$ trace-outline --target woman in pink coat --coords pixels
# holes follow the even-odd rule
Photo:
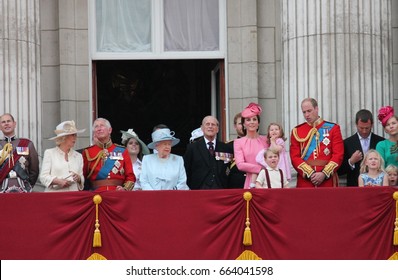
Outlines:
[[[268,147],[267,140],[267,135],[263,136],[258,133],[260,121],[260,116],[262,109],[257,103],[250,103],[242,112],[242,123],[245,136],[238,139],[234,140],[234,154],[236,165],[240,171],[246,172],[246,178],[244,186],[245,189],[255,186],[255,182],[258,174],[262,168],[260,164],[256,162],[256,156],[261,150]]]

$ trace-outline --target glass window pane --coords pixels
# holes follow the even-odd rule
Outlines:
[[[215,0],[164,0],[164,45],[165,51],[215,51],[219,50],[219,1]]]
[[[151,51],[151,0],[96,0],[96,5],[97,51],[102,52],[144,52]]]

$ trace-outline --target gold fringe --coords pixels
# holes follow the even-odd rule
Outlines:
[[[108,260],[102,255],[97,253],[93,253],[89,258],[86,259],[88,260]]]
[[[398,252],[396,252],[387,260],[398,260]]]
[[[298,169],[302,170],[304,175],[308,178],[310,178],[311,175],[315,172],[310,165],[305,162],[301,163],[298,167]]]
[[[248,246],[252,245],[252,238],[250,226],[249,211],[249,202],[252,198],[252,194],[249,192],[245,192],[243,195],[243,197],[246,201],[246,221],[245,223],[246,227],[244,231],[243,241],[243,245]]]
[[[396,245],[398,245],[398,192],[394,192],[393,195],[393,197],[396,201],[396,217],[394,225],[395,225],[394,232],[393,244]]]
[[[245,250],[245,251],[241,253],[241,255],[237,258],[235,259],[238,260],[262,260],[262,258],[261,258],[256,254],[252,251],[250,250]]]
[[[331,176],[334,171],[334,170],[338,165],[338,164],[332,161],[331,161],[324,167],[323,172],[327,177],[328,179]]]
[[[102,247],[101,238],[101,234],[99,228],[100,227],[98,215],[98,206],[102,201],[102,197],[98,194],[96,194],[93,198],[93,202],[95,203],[96,207],[96,215],[95,228],[93,240],[93,247]]]
[[[123,184],[125,185],[123,186],[125,190],[130,191],[134,188],[135,182],[131,181],[127,181]]]

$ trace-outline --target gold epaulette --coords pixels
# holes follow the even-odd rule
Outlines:
[[[324,168],[322,172],[326,175],[327,179],[328,177],[329,179],[332,174],[334,170],[338,165],[337,163],[330,161]]]
[[[310,164],[309,166],[306,162],[301,163],[298,167],[299,169],[303,171],[304,175],[308,178],[310,178],[310,177],[315,171],[311,168]]]
[[[134,188],[135,182],[131,181],[126,181],[123,186],[125,190],[130,191]]]

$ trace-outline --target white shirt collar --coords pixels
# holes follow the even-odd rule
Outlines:
[[[370,142],[371,136],[371,132],[367,138],[360,137],[362,136],[357,132],[358,136],[360,140],[364,139],[368,139]]]
[[[210,142],[214,143],[213,144],[215,150],[216,144],[216,137],[215,139],[211,141],[209,140],[205,137],[204,138],[206,145],[206,147],[208,147],[208,143]]]
[[[277,167],[274,169],[268,166],[267,167],[266,166],[267,170],[272,171],[279,171],[279,168]]]

